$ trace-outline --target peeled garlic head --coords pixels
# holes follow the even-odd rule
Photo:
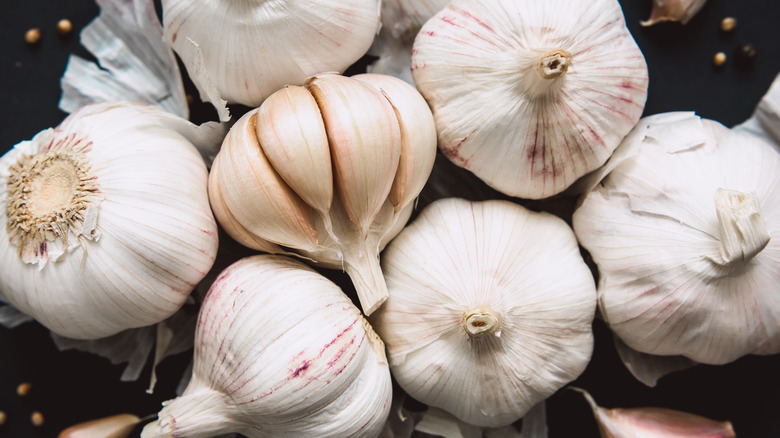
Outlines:
[[[144,427],[141,438],[208,437],[238,432],[250,438],[289,436],[302,437],[378,437],[390,413],[392,385],[382,343],[354,305],[338,286],[300,262],[282,256],[256,255],[236,262],[223,271],[213,284],[202,304],[196,329],[193,373],[191,381],[181,397],[165,402],[157,420]]]
[[[181,58],[191,78],[203,96],[207,88],[215,87],[222,99],[254,107],[259,105],[269,95],[287,84],[302,85],[308,77],[323,72],[342,72],[366,53],[379,27],[380,19],[380,0],[299,0],[275,1],[255,0],[238,2],[229,0],[162,0],[162,7],[165,38]]]
[[[287,86],[270,96],[260,107],[248,112],[231,128],[211,169],[209,186],[211,199],[219,223],[241,243],[259,250],[274,252],[292,251],[326,266],[345,269],[354,282],[364,313],[371,314],[387,296],[378,258],[380,250],[402,227],[411,213],[413,203],[430,174],[436,154],[436,133],[432,115],[425,101],[413,87],[399,79],[384,75],[366,74],[349,77],[333,74],[314,76],[305,87]]]
[[[631,151],[592,192],[587,195],[572,218],[578,240],[591,254],[599,270],[599,306],[604,319],[615,333],[630,347],[641,352],[658,355],[682,355],[701,363],[724,364],[747,354],[774,354],[780,352],[780,297],[776,294],[780,280],[780,153],[771,143],[744,132],[730,130],[717,122],[683,114],[675,118],[662,114],[641,119],[636,129],[646,131],[642,136],[631,135],[619,149]]]
[[[494,188],[511,196],[539,199],[560,193],[580,177],[604,163],[642,114],[647,94],[648,72],[643,55],[627,29],[620,5],[616,0],[542,0],[520,1],[482,0],[455,0],[426,22],[414,41],[411,69],[415,83],[432,108],[437,126],[440,150],[454,163],[470,171]]]
[[[383,267],[390,295],[386,303],[372,317],[371,322],[386,345],[392,373],[402,388],[411,396],[425,404],[446,410],[465,422],[482,427],[506,426],[524,416],[529,409],[578,376],[589,362],[593,344],[591,325],[596,305],[596,291],[592,274],[581,257],[573,232],[563,220],[549,214],[532,212],[518,205],[505,201],[472,202],[453,198],[434,201],[389,244],[383,255]]]
[[[73,338],[94,339],[108,336],[129,328],[152,325],[170,316],[182,306],[195,286],[211,268],[217,251],[217,227],[208,204],[206,166],[196,147],[164,122],[170,115],[152,107],[107,103],[88,105],[70,115],[59,127],[43,131],[30,140],[17,145],[0,159],[0,180],[4,183],[0,201],[4,208],[0,221],[0,291],[7,301],[57,334]]]

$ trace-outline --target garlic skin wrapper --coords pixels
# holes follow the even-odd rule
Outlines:
[[[563,220],[550,214],[533,212],[508,201],[473,202],[451,198],[433,202],[388,245],[382,257],[390,298],[371,318],[372,325],[386,344],[391,371],[399,384],[409,395],[427,405],[443,409],[470,424],[483,427],[503,427],[521,418],[535,405],[578,376],[590,361],[593,345],[592,323],[596,306],[596,290],[592,275],[581,256],[573,232]]]
[[[278,1],[254,0],[237,2],[229,0],[162,0],[164,37],[181,58],[205,102],[218,100],[210,90],[214,87],[220,97],[230,103],[237,103],[253,107],[260,105],[265,98],[286,84],[302,85],[308,77],[323,72],[342,72],[367,52],[379,28],[380,18],[380,0],[294,0]]]
[[[573,225],[578,238],[598,266],[600,312],[612,330],[627,346],[644,353],[659,355],[682,355],[700,363],[725,364],[747,354],[774,354],[780,352],[780,299],[776,294],[780,280],[780,154],[775,146],[758,137],[688,113],[665,113],[641,119],[635,130],[643,135],[630,134],[614,155],[621,157],[603,181],[585,196],[580,207],[574,212]]]
[[[736,437],[732,424],[727,421],[717,421],[693,414],[673,409],[654,407],[624,408],[604,408],[599,406],[588,392],[579,388],[571,387],[569,388],[582,393],[593,411],[602,438],[698,438],[702,437],[717,438],[732,438]]]
[[[283,256],[255,255],[238,261],[222,272],[210,289],[201,307],[197,323],[192,379],[182,395],[165,403],[156,421],[145,426],[141,438],[208,437],[235,432],[251,438],[282,437],[378,437],[389,415],[392,395],[392,385],[383,345],[359,311],[337,285],[298,261]]]
[[[107,103],[89,105],[71,114],[56,128],[42,131],[31,140],[20,143],[0,159],[0,178],[5,188],[0,198],[4,213],[0,217],[0,292],[8,302],[59,335],[80,339],[95,339],[109,336],[127,329],[155,324],[170,316],[184,304],[193,288],[206,274],[214,262],[218,243],[216,223],[208,205],[206,165],[193,144],[167,124],[170,115],[154,107]]]
[[[436,122],[440,149],[450,160],[473,173],[492,187],[507,195],[532,199],[546,198],[562,192],[578,178],[603,164],[641,116],[647,96],[648,72],[643,55],[627,29],[619,3],[615,0],[543,0],[510,2],[498,0],[455,0],[424,24],[414,42],[411,67],[415,83],[432,108]]]
[[[314,76],[305,87],[288,86],[273,94],[259,107],[246,113],[230,130],[212,167],[209,179],[209,195],[217,220],[234,239],[251,248],[272,253],[293,252],[326,267],[344,269],[354,282],[363,311],[368,315],[385,301],[387,294],[378,258],[387,241],[397,234],[408,219],[415,200],[431,171],[436,153],[436,133],[432,115],[424,100],[411,85],[391,76],[366,74],[349,77],[333,74]]]
[[[699,11],[705,4],[707,0],[653,0],[651,14],[647,20],[640,22],[644,26],[650,26],[660,22],[668,21],[679,22],[684,25],[699,12]]]

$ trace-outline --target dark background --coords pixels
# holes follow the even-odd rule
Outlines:
[[[776,0],[710,0],[694,19],[684,26],[674,23],[664,23],[645,29],[638,23],[649,16],[651,0],[623,0],[623,7],[629,28],[646,56],[650,73],[650,88],[644,115],[687,109],[731,127],[747,118],[780,70],[780,3]],[[7,414],[6,424],[0,427],[0,437],[55,437],[63,428],[78,422],[127,411],[142,416],[158,412],[161,402],[174,396],[174,389],[189,359],[189,352],[171,358],[161,363],[156,394],[145,394],[150,372],[148,366],[138,382],[124,383],[118,381],[124,365],[114,365],[95,355],[73,351],[57,352],[46,330],[32,322],[11,330],[0,328],[0,410]],[[701,366],[664,377],[655,388],[648,388],[634,379],[620,363],[606,327],[599,321],[594,322],[596,342],[593,360],[575,385],[588,389],[600,404],[607,407],[664,406],[723,420],[731,420],[739,437],[780,437],[780,355],[762,357],[750,356],[724,366]],[[78,43],[78,33],[99,11],[91,0],[4,0],[0,23],[0,113],[4,119],[0,127],[0,153],[48,127],[57,125],[66,115],[56,108],[60,96],[59,81],[70,53],[89,56]],[[591,412],[580,395],[571,391],[560,391],[548,400],[547,408],[550,437],[598,437],[598,433]],[[758,51],[753,63],[738,64],[734,51],[742,43],[752,43]],[[60,18],[69,18],[75,27],[70,37],[59,37],[54,27]],[[42,36],[41,42],[32,48],[23,41],[26,29],[40,27]],[[200,122],[213,116],[207,105],[195,103],[192,120]],[[728,15],[738,18],[737,28],[729,34],[719,31],[720,20]],[[722,68],[713,67],[712,56],[721,50],[730,58]],[[30,425],[30,412],[41,411],[46,421],[40,428]],[[16,394],[17,384],[30,381],[33,390],[23,398]],[[463,174],[463,187],[485,188],[467,174]],[[364,63],[349,70],[357,73]]]

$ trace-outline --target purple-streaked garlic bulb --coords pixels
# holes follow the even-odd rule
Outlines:
[[[238,432],[250,438],[289,437],[336,438],[378,437],[390,413],[392,385],[383,345],[360,312],[338,286],[299,261],[276,255],[257,255],[240,260],[224,270],[213,284],[202,304],[196,329],[193,372],[191,380],[182,395],[165,403],[156,420],[144,427],[141,438],[208,437]]]
[[[580,177],[602,165],[641,116],[647,96],[648,72],[643,55],[626,27],[620,4],[615,0],[541,0],[519,1],[483,0],[455,0],[424,24],[414,42],[411,65],[414,82],[431,107],[436,121],[440,149],[450,160],[473,173],[494,188],[510,196],[539,199],[560,193]]]
[[[260,107],[246,113],[230,130],[213,164],[209,180],[209,196],[218,221],[237,241],[251,248],[272,253],[294,252],[325,267],[346,270],[355,285],[362,309],[368,315],[383,303],[387,295],[379,263],[379,253],[389,239],[397,234],[409,218],[413,204],[431,172],[436,152],[436,134],[432,115],[424,100],[412,85],[388,75],[365,74],[348,77],[331,73],[314,76],[305,86],[288,86],[274,93]]]
[[[451,197],[433,202],[389,244],[383,255],[383,266],[390,296],[371,318],[372,325],[385,342],[392,373],[403,390],[420,402],[447,411],[466,423],[482,427],[504,427],[520,419],[534,406],[580,375],[590,361],[593,345],[592,323],[596,306],[596,291],[593,276],[581,256],[573,231],[563,220],[550,214],[534,212],[508,201],[472,202]]]

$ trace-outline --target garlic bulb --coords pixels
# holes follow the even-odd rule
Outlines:
[[[591,325],[596,305],[596,291],[592,274],[581,257],[573,232],[563,220],[546,213],[535,213],[508,201],[471,202],[452,198],[433,202],[389,244],[382,257],[390,298],[372,317],[371,323],[386,344],[391,371],[400,385],[410,396],[430,406],[444,409],[469,424],[485,427],[503,427],[523,417],[532,407],[578,376],[589,362],[593,344]]]
[[[257,0],[236,2],[228,0],[162,0],[162,7],[165,38],[181,58],[190,76],[201,93],[201,98],[212,103],[217,99],[210,89],[215,88],[221,99],[254,107],[259,105],[269,95],[287,84],[301,85],[308,77],[321,72],[342,72],[366,53],[379,27],[380,19],[380,0],[305,0],[271,1]]]
[[[648,20],[640,22],[644,26],[650,26],[657,23],[665,21],[672,21],[679,22],[684,25],[704,6],[707,0],[653,0],[651,14]]]
[[[455,0],[425,23],[414,42],[411,68],[415,83],[432,108],[436,122],[440,149],[450,160],[473,173],[495,189],[511,196],[539,199],[560,193],[578,178],[603,164],[641,116],[647,95],[648,73],[644,57],[627,29],[619,3],[615,0],[535,0],[510,2],[498,0]]]
[[[0,292],[8,302],[59,335],[73,338],[90,339],[105,337],[130,328],[154,324],[170,316],[183,305],[193,288],[213,265],[217,247],[217,226],[207,203],[207,167],[195,147],[180,131],[186,122],[153,107],[107,103],[89,105],[73,113],[57,128],[42,131],[31,140],[20,143],[0,158],[0,176],[5,188],[0,197],[5,212],[0,217],[0,272]]]
[[[377,437],[389,415],[392,395],[392,385],[382,343],[354,305],[338,286],[300,262],[282,256],[257,255],[237,261],[220,274],[202,304],[197,325],[192,379],[182,395],[165,403],[156,420],[144,427],[141,438],[184,437],[209,437],[234,432],[250,437]]]
[[[326,267],[344,268],[354,281],[363,311],[370,315],[386,298],[386,289],[377,257],[387,241],[400,231],[411,213],[412,203],[422,188],[432,168],[436,151],[436,135],[432,115],[424,100],[411,85],[390,76],[367,74],[348,77],[332,74],[314,76],[305,87],[288,86],[271,95],[260,107],[248,112],[231,128],[212,167],[209,182],[210,199],[219,223],[238,241],[252,248],[273,253],[293,251]]]
[[[598,406],[593,398],[587,391],[571,387],[583,394],[594,413],[602,438],[696,438],[700,437],[723,438],[732,438],[736,436],[732,424],[727,421],[717,421],[686,412],[666,408],[654,407],[624,408],[615,408],[609,409]]]
[[[611,170],[601,184],[588,193],[573,216],[574,229],[582,245],[590,252],[599,269],[599,306],[604,319],[625,344],[638,351],[658,355],[682,355],[701,363],[724,364],[747,354],[774,354],[780,352],[780,300],[776,293],[780,278],[780,154],[775,146],[756,136],[740,130],[731,130],[716,122],[699,118],[690,113],[667,113],[641,119],[636,129],[637,135],[631,134],[614,155],[622,160],[608,165]]]

